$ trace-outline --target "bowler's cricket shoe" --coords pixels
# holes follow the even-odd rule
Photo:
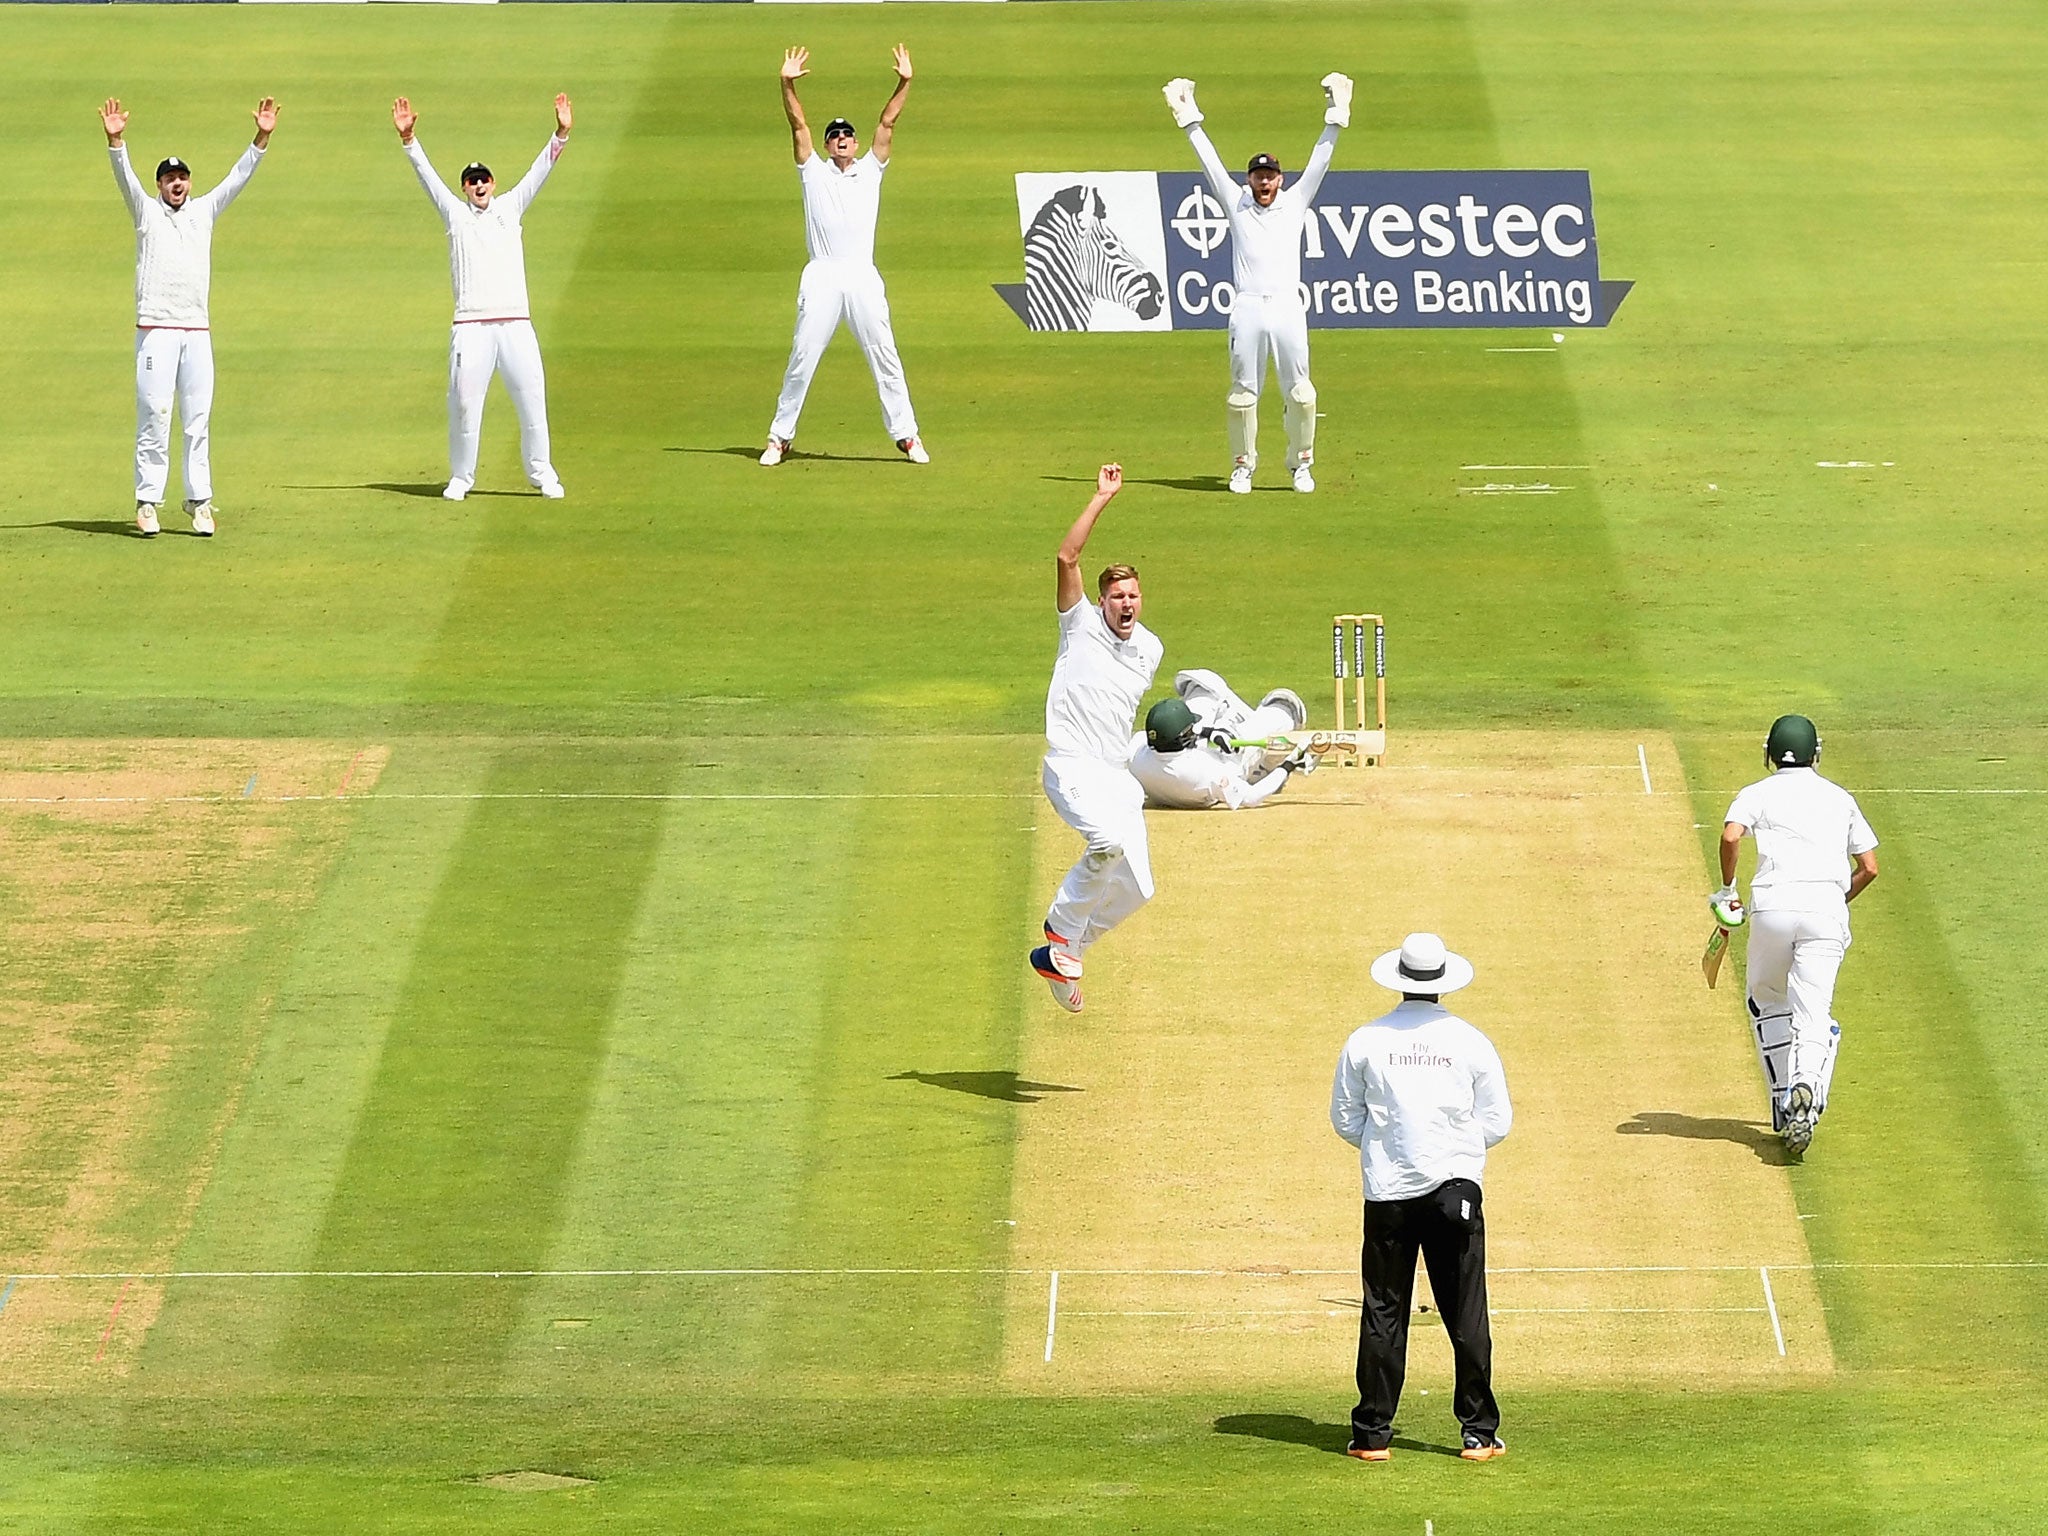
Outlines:
[[[759,463],[765,467],[774,467],[780,464],[787,455],[791,445],[790,440],[778,438],[770,435],[765,448],[759,459]]]
[[[1233,469],[1228,480],[1228,490],[1234,494],[1249,494],[1252,487],[1252,471],[1249,465],[1240,462]]]
[[[913,464],[924,465],[930,463],[930,456],[917,436],[896,441],[896,445]]]
[[[154,537],[160,532],[159,509],[157,504],[145,502],[137,502],[135,518],[139,533],[144,537]]]
[[[193,534],[204,537],[212,537],[215,532],[215,510],[212,503],[210,499],[197,502],[187,502],[186,509],[191,519]]]
[[[1066,1011],[1077,1013],[1083,1010],[1082,992],[1077,979],[1066,974],[1066,967],[1071,963],[1071,957],[1064,956],[1048,945],[1037,947],[1030,952],[1029,961],[1034,971],[1047,981],[1055,1001]]]
[[[1294,469],[1292,476],[1292,483],[1295,491],[1301,493],[1312,493],[1316,488],[1309,464],[1302,464]]]
[[[1783,1146],[1795,1156],[1803,1155],[1812,1141],[1816,1118],[1813,1090],[1804,1083],[1794,1085],[1787,1096],[1782,1133]]]
[[[1043,925],[1043,932],[1053,956],[1055,965],[1067,979],[1079,979],[1083,974],[1083,966],[1080,954],[1070,940],[1054,931],[1049,924]]]
[[[1488,1436],[1467,1430],[1463,1437],[1463,1447],[1460,1452],[1461,1458],[1471,1461],[1482,1461],[1499,1458],[1506,1454],[1507,1448],[1497,1435]]]
[[[473,480],[456,478],[450,481],[441,494],[444,499],[455,502],[463,501],[473,486]]]

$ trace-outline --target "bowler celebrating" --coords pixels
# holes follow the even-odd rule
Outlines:
[[[1289,466],[1296,491],[1313,492],[1312,470],[1317,396],[1309,377],[1307,319],[1300,295],[1303,228],[1333,155],[1339,129],[1348,125],[1353,81],[1336,72],[1321,81],[1326,99],[1325,126],[1300,177],[1283,191],[1284,174],[1276,157],[1261,152],[1249,162],[1246,186],[1241,187],[1229,176],[1203,127],[1192,80],[1177,77],[1163,88],[1177,126],[1185,129],[1211,187],[1226,212],[1232,240],[1234,299],[1229,318],[1230,388],[1226,399],[1233,461],[1228,490],[1247,495],[1257,463],[1257,409],[1270,357],[1282,392]]]
[[[100,111],[114,177],[133,219],[136,239],[136,525],[143,536],[154,537],[160,530],[159,512],[168,486],[170,423],[174,398],[185,433],[185,504],[196,535],[214,535],[209,429],[214,380],[209,314],[211,236],[215,221],[248,183],[265,152],[277,120],[277,102],[266,95],[254,110],[256,130],[252,143],[220,183],[203,196],[191,197],[191,170],[181,158],[166,158],[156,168],[156,197],[151,199],[133,172],[123,135],[130,116],[118,99],[108,99]]]
[[[467,165],[461,175],[462,197],[456,197],[442,182],[414,135],[418,118],[405,96],[395,100],[392,117],[405,152],[447,230],[455,311],[451,335],[448,397],[450,478],[443,495],[451,501],[463,501],[475,482],[484,399],[494,372],[502,377],[519,421],[522,454],[528,480],[545,498],[560,499],[565,492],[551,462],[542,359],[530,315],[524,265],[522,219],[564,149],[572,126],[572,104],[566,93],[555,96],[555,131],[528,172],[514,188],[499,198],[492,172],[480,162]]]
[[[1044,921],[1045,944],[1032,950],[1028,959],[1063,1008],[1077,1013],[1083,1005],[1080,983],[1085,949],[1149,900],[1154,891],[1143,811],[1144,791],[1128,769],[1137,706],[1151,684],[1164,651],[1160,641],[1137,621],[1143,603],[1137,571],[1128,565],[1110,564],[1097,579],[1099,605],[1085,601],[1079,562],[1097,518],[1122,487],[1122,467],[1112,463],[1100,469],[1095,493],[1060,545],[1055,559],[1059,644],[1046,704],[1047,751],[1042,766],[1042,786],[1057,815],[1086,839],[1086,851],[1063,878]]]
[[[886,293],[873,256],[883,176],[890,162],[894,130],[909,90],[913,69],[906,46],[892,50],[897,82],[881,114],[870,151],[863,156],[852,123],[837,117],[825,126],[825,156],[817,156],[795,83],[807,73],[808,50],[789,48],[780,70],[781,92],[802,187],[809,260],[800,279],[795,333],[786,372],[761,465],[778,466],[789,451],[810,384],[826,348],[843,319],[863,349],[875,379],[887,433],[913,464],[930,462],[922,444],[892,331]]]

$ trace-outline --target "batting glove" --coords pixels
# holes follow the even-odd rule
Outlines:
[[[1195,84],[1191,79],[1177,78],[1168,82],[1163,88],[1163,94],[1172,113],[1177,127],[1185,129],[1204,121],[1204,116],[1197,106],[1194,97]]]
[[[1735,885],[1730,883],[1715,892],[1710,898],[1710,907],[1717,922],[1723,927],[1731,929],[1742,925],[1746,919],[1746,912]]]
[[[1306,745],[1295,750],[1280,766],[1292,773],[1308,774],[1314,771],[1320,760]]]
[[[1231,732],[1220,727],[1211,726],[1203,729],[1199,734],[1204,744],[1220,752],[1228,753],[1234,750],[1232,744],[1233,738]]]
[[[1326,98],[1325,124],[1348,127],[1350,122],[1350,112],[1354,83],[1349,77],[1341,73],[1333,72],[1323,77],[1321,82]]]

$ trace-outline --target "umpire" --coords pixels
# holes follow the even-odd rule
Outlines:
[[[1471,983],[1474,968],[1433,934],[1417,933],[1373,963],[1373,981],[1402,995],[1398,1007],[1353,1032],[1340,1055],[1333,1084],[1330,1117],[1337,1134],[1360,1149],[1364,1185],[1363,1302],[1357,1370],[1360,1400],[1353,1412],[1350,1455],[1365,1461],[1389,1461],[1393,1420],[1402,1389],[1418,1249],[1454,1350],[1454,1409],[1463,1429],[1462,1458],[1481,1462],[1505,1454],[1491,1381],[1491,1348],[1481,1184],[1486,1150],[1507,1135],[1512,1119],[1507,1087],[1497,1050],[1479,1030],[1441,1005],[1440,998]]]

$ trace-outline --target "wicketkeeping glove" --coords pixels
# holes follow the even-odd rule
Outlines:
[[[1350,121],[1350,112],[1354,83],[1348,76],[1336,71],[1324,76],[1321,82],[1326,98],[1325,123],[1348,128]]]
[[[1195,83],[1191,79],[1177,78],[1168,82],[1163,88],[1163,94],[1173,114],[1176,126],[1183,129],[1202,122],[1205,118],[1196,104],[1194,96]]]

